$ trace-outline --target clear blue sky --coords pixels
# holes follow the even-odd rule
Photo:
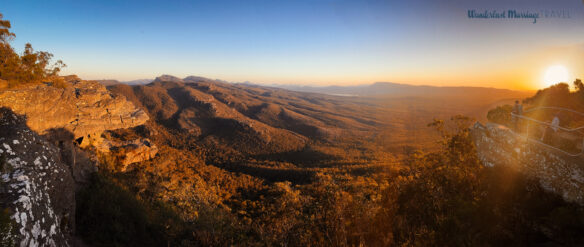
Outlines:
[[[0,11],[13,25],[13,31],[17,35],[12,44],[21,51],[25,42],[31,42],[34,48],[51,52],[69,66],[64,72],[77,74],[86,79],[98,79],[107,78],[125,80],[154,77],[161,74],[171,74],[179,76],[197,75],[234,81],[251,81],[260,83],[333,84],[354,84],[388,81],[418,84],[488,86],[518,88],[530,88],[548,66],[561,63],[568,68],[572,77],[584,77],[584,51],[584,2],[580,0],[526,0],[492,1],[455,0],[445,1],[327,1],[323,0],[303,1],[113,1],[42,1],[2,0]],[[468,9],[487,10],[502,10],[513,9],[535,11],[545,10],[568,11],[570,19],[540,19],[535,25],[529,20],[485,20],[469,19],[466,14]]]

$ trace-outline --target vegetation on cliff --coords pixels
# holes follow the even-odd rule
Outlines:
[[[0,14],[0,88],[5,87],[13,87],[19,84],[28,83],[52,82],[55,86],[64,86],[63,80],[58,77],[58,73],[66,65],[60,60],[52,62],[53,54],[43,51],[35,51],[30,43],[26,44],[22,55],[17,54],[9,42],[16,36],[10,31],[11,25],[10,21],[2,19],[2,14]]]
[[[573,83],[574,89],[570,91],[570,85],[566,83],[560,83],[538,91],[535,95],[524,100],[524,103],[536,106],[548,106],[563,107],[584,112],[584,85],[580,79],[576,79]]]
[[[538,90],[536,94],[523,100],[524,108],[524,112],[539,107],[560,107],[584,113],[584,85],[580,79],[576,79],[573,83],[573,90],[570,89],[570,85],[566,83],[559,83],[544,89]],[[582,126],[584,123],[582,116],[574,115],[569,112],[550,109],[545,111],[541,111],[536,113],[529,113],[528,116],[544,121],[550,121],[553,116],[557,115],[560,119],[561,126],[570,127],[572,128]],[[495,108],[488,112],[488,119],[489,121],[509,126],[511,126],[511,113],[514,107],[510,105],[502,105]]]
[[[524,134],[528,134],[533,140],[540,140],[547,144],[573,154],[582,153],[584,133],[580,130],[574,131],[567,131],[563,129],[556,131],[551,131],[549,125],[555,117],[559,120],[559,126],[568,129],[576,129],[584,126],[584,85],[580,79],[576,79],[573,83],[573,90],[568,83],[559,83],[544,89],[539,90],[536,94],[523,100],[523,116],[534,120],[519,119],[516,123],[510,115],[513,110],[513,106],[509,105],[498,106],[488,112],[488,116],[489,121],[507,126],[513,128],[517,127],[516,131]]]

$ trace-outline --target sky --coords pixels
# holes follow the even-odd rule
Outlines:
[[[247,81],[264,84],[333,85],[348,85],[367,84],[380,81],[445,86],[475,86],[520,89],[538,89],[549,83],[544,80],[548,68],[560,66],[566,69],[568,80],[584,77],[584,0],[498,0],[492,1],[464,0],[354,1],[327,0],[295,1],[272,0],[260,1],[124,1],[111,0],[43,1],[1,0],[0,11],[6,20],[10,20],[16,37],[11,44],[20,52],[28,41],[38,50],[49,51],[68,65],[61,74],[76,74],[85,79],[116,79],[122,81],[155,77],[165,73],[181,77],[193,75],[238,82]],[[469,18],[469,9],[481,13],[487,11],[537,13],[541,15],[534,24],[533,18]]]

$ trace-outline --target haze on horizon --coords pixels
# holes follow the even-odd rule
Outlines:
[[[1,10],[5,18],[13,23],[12,31],[17,34],[12,46],[21,51],[25,43],[30,42],[35,49],[49,51],[68,65],[62,74],[76,74],[86,79],[116,79],[124,81],[155,77],[162,74],[180,76],[197,75],[231,81],[250,81],[256,83],[294,84],[319,86],[367,84],[380,81],[445,86],[474,86],[519,89],[536,89],[544,86],[543,78],[548,68],[560,65],[568,71],[565,77],[571,82],[574,78],[584,78],[584,2],[580,0],[518,0],[510,1],[416,0],[405,3],[398,1],[255,1],[251,2],[229,1],[181,1],[170,3],[159,1],[24,1],[8,0],[3,2]],[[540,18],[535,24],[529,19],[510,19],[500,20],[468,19],[467,10],[510,10],[525,11],[553,11],[568,15],[568,18]]]

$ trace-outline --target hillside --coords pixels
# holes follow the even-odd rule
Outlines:
[[[582,221],[570,221],[557,215],[573,214],[580,218],[584,213],[580,206],[563,201],[561,197],[542,188],[537,179],[522,174],[506,166],[484,167],[474,147],[470,128],[472,120],[463,116],[449,117],[460,112],[481,114],[495,105],[508,102],[507,96],[466,100],[462,97],[450,100],[418,96],[389,98],[371,97],[352,97],[290,91],[282,89],[245,84],[233,84],[197,77],[180,78],[164,76],[147,85],[133,87],[118,85],[109,88],[114,94],[122,94],[137,105],[144,106],[152,120],[143,128],[112,132],[114,136],[139,136],[151,138],[162,149],[154,160],[138,164],[123,174],[113,175],[114,179],[147,201],[170,205],[186,222],[176,222],[169,234],[193,233],[194,237],[179,238],[191,245],[252,244],[265,241],[276,245],[284,243],[294,246],[315,245],[321,246],[362,244],[368,246],[409,244],[430,245],[457,245],[461,243],[493,245],[522,245],[545,244],[556,241],[569,244],[582,243],[576,232],[567,228],[582,229]],[[263,145],[268,137],[275,143],[289,142],[292,136],[305,141],[294,149]],[[207,228],[208,221],[221,226],[217,228]],[[238,125],[224,126],[220,121],[230,121]],[[431,122],[434,117],[452,120]],[[427,149],[426,153],[416,148],[424,145]],[[249,136],[244,143],[238,136]]]
[[[336,96],[327,91],[327,94],[299,92],[250,84],[235,84],[199,77],[191,76],[183,79],[165,75],[155,79],[151,84],[131,88],[124,85],[117,85],[108,87],[114,92],[122,94],[138,105],[143,105],[158,122],[169,128],[188,130],[198,136],[205,136],[213,131],[195,115],[208,114],[209,109],[188,105],[190,101],[200,101],[199,97],[207,97],[216,102],[213,111],[218,110],[218,114],[224,114],[231,111],[234,115],[225,116],[237,122],[245,122],[242,117],[261,124],[258,128],[272,127],[301,135],[306,138],[332,142],[340,138],[354,138],[371,140],[376,138],[384,140],[383,148],[393,153],[400,154],[404,145],[420,148],[429,148],[433,146],[432,141],[437,136],[425,126],[435,118],[445,118],[461,113],[483,120],[492,104],[503,100],[510,101],[526,95],[526,93],[507,90],[480,88],[442,88],[399,85],[400,88],[405,88],[409,93],[401,92],[395,95],[371,95],[359,97]],[[187,95],[179,90],[187,91],[195,95]],[[352,90],[350,87],[342,90]]]

